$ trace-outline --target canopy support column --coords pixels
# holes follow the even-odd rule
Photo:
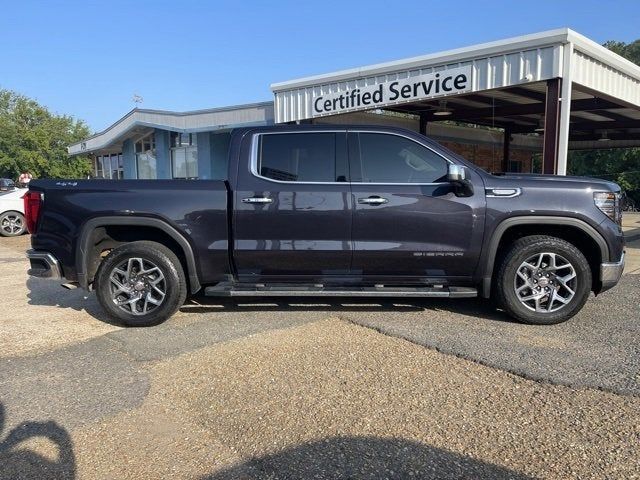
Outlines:
[[[511,141],[511,132],[510,128],[504,128],[503,147],[503,151],[502,172],[508,172],[509,170],[510,145]]]
[[[419,121],[419,133],[423,135],[427,135],[427,126],[428,122],[427,117],[425,114],[420,114]]]
[[[566,175],[567,171],[567,163],[569,139],[572,86],[571,60],[573,56],[573,43],[564,44],[563,51],[563,55],[562,74],[563,76],[561,94],[561,110],[559,122],[558,149],[556,172],[559,175]]]
[[[560,87],[562,82],[560,78],[555,78],[547,81],[544,124],[543,151],[542,173],[547,174],[555,174],[558,149],[559,126],[560,112]]]

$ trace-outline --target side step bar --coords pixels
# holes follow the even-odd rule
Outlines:
[[[383,286],[375,287],[349,287],[345,288],[335,287],[326,287],[319,285],[300,286],[296,285],[241,285],[224,283],[205,288],[205,296],[232,297],[316,297],[320,296],[333,297],[375,297],[438,298],[469,298],[478,296],[477,289],[465,287],[390,287]]]

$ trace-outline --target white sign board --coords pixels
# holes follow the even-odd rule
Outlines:
[[[318,96],[311,99],[312,116],[332,115],[354,110],[363,110],[383,107],[389,105],[408,102],[471,91],[472,83],[472,67],[470,66],[460,67],[377,84]]]

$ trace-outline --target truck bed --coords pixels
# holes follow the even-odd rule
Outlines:
[[[105,180],[39,180],[31,182],[30,189],[44,193],[44,206],[37,231],[32,240],[33,249],[48,251],[55,255],[65,267],[66,279],[75,279],[78,271],[77,253],[83,227],[94,218],[125,217],[130,216],[145,217],[162,221],[177,231],[190,245],[194,254],[199,277],[205,283],[218,281],[229,273],[229,235],[228,196],[229,188],[225,181],[207,180],[123,180],[119,181]]]

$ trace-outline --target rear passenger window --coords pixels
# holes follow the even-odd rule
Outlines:
[[[447,161],[442,157],[431,150],[407,138],[395,135],[374,133],[359,133],[359,139],[361,163],[360,179],[364,183],[435,183],[445,181],[447,173]]]
[[[284,133],[282,134],[267,134],[259,136],[258,171],[261,176],[280,181],[316,182],[336,182],[336,139],[334,133]]]

